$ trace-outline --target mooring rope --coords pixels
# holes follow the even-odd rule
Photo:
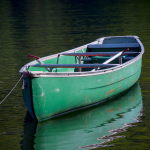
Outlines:
[[[1,105],[6,99],[12,92],[18,84],[23,77],[24,75],[23,73],[22,75],[16,84],[13,88],[8,94],[0,103]]]

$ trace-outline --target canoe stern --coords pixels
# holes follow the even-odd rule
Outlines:
[[[24,102],[28,110],[32,117],[36,120],[35,113],[34,115],[33,101],[32,93],[31,82],[31,78],[27,77],[24,77],[22,80],[22,90]]]

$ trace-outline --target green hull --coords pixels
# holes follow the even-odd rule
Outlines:
[[[47,74],[45,73],[38,76],[33,76],[27,75],[23,78],[23,82],[26,83],[26,87],[23,90],[23,97],[26,105],[32,117],[40,121],[56,116],[73,111],[95,104],[112,97],[129,88],[134,84],[135,84],[139,77],[141,72],[142,57],[138,56],[134,61],[130,61],[130,63],[127,63],[121,67],[97,71],[93,73],[88,71],[80,74],[75,74],[70,72],[66,73],[52,73]]]
[[[139,116],[142,108],[142,100],[140,88],[137,82],[130,90],[125,92],[114,98],[100,105],[84,110],[78,112],[69,114],[49,120],[43,122],[37,123],[34,121],[25,121],[23,141],[23,149],[33,149],[37,150],[54,149],[74,150],[80,147],[90,149],[101,145],[100,143],[109,141],[114,133],[116,138],[120,137],[115,134],[124,131],[128,127],[130,123],[136,122],[137,116]],[[29,119],[28,117],[25,119]],[[115,138],[115,136],[112,137]]]

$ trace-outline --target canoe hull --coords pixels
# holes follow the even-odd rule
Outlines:
[[[50,77],[47,76],[38,78],[39,77],[24,77],[23,79],[26,83],[26,88],[23,89],[23,97],[26,105],[29,111],[33,118],[37,119],[39,121],[45,120],[64,113],[82,108],[102,101],[112,97],[125,90],[129,88],[134,84],[135,84],[139,77],[141,72],[141,67],[142,57],[139,57],[137,60],[128,65],[123,67],[124,68],[117,69],[113,71],[109,71],[105,73],[99,73],[91,75],[74,76]]]
[[[88,109],[67,115],[58,118],[37,123],[34,121],[30,121],[30,116],[26,116],[24,127],[24,133],[22,145],[23,145],[23,149],[31,149],[31,145],[33,145],[34,149],[43,149],[64,149],[66,150],[82,148],[91,149],[95,147],[97,142],[99,146],[104,142],[112,140],[112,136],[114,133],[113,140],[116,136],[117,139],[116,133],[123,131],[129,127],[132,127],[131,123],[139,121],[140,112],[142,108],[142,101],[140,85],[137,82],[129,91],[125,92],[114,98],[110,101],[104,104],[96,106],[90,109]]]

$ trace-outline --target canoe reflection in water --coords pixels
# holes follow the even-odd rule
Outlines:
[[[123,131],[128,127],[132,126],[130,123],[138,122],[138,118],[140,118],[140,112],[142,109],[142,100],[140,87],[137,82],[134,86],[127,91],[108,101],[93,107],[79,111],[68,114],[49,120],[43,122],[37,123],[31,119],[29,115],[26,116],[24,127],[24,134],[22,143],[23,149],[27,149],[27,150],[31,149],[40,150],[48,149],[57,150],[57,149],[72,150],[85,148],[92,149],[90,148],[101,147],[105,146],[106,142],[110,140],[114,138],[118,138],[117,133]],[[115,134],[112,138],[111,136]],[[107,145],[110,146],[112,145]]]

